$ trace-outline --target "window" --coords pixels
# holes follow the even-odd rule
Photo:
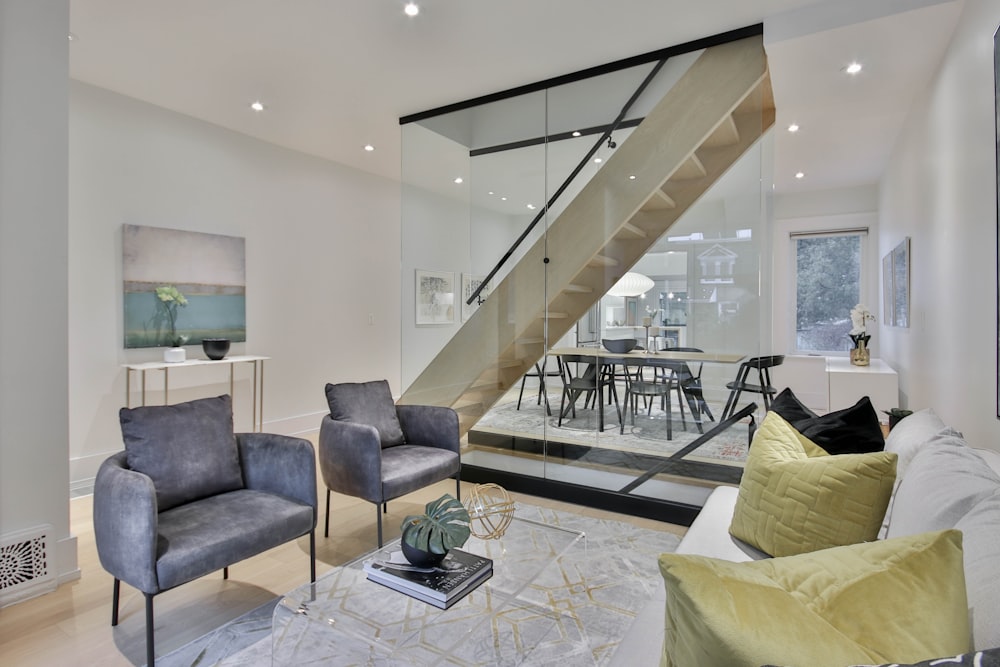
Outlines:
[[[794,268],[795,350],[802,353],[821,353],[846,352],[850,346],[849,333],[851,329],[850,311],[856,305],[864,302],[862,295],[867,294],[864,254],[868,230],[851,230],[840,232],[791,234],[791,261]]]

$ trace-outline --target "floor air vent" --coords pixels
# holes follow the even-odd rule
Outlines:
[[[3,536],[0,542],[0,607],[55,589],[56,583],[49,541],[51,533],[51,526],[45,525],[28,530]]]

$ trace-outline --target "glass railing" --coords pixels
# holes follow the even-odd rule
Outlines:
[[[697,508],[715,483],[738,481],[752,423],[760,408],[748,406],[756,396],[741,396],[735,421],[719,426],[740,360],[761,354],[770,339],[768,205],[764,184],[770,182],[769,138],[758,139],[774,119],[767,86],[756,86],[723,112],[704,101],[724,77],[711,73],[705,48],[746,37],[760,43],[757,27],[402,119],[402,378],[405,401],[447,404],[458,410],[468,437],[462,461],[472,476],[526,480],[572,499],[593,494]],[[647,354],[632,352],[617,360],[601,340],[633,339]],[[612,289],[627,271],[646,276],[642,291]],[[726,147],[730,133],[744,143],[736,148]],[[693,161],[681,146],[693,140]],[[649,362],[636,369],[639,356]]]

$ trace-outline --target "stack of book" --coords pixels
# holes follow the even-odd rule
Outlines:
[[[457,549],[451,549],[439,566],[432,568],[422,568],[411,565],[403,556],[401,551],[392,552],[388,559],[371,559],[363,564],[368,579],[445,610],[491,577],[493,572],[492,560]]]

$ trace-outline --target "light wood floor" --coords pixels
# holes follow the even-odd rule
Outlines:
[[[64,585],[51,594],[0,609],[0,666],[138,665],[145,662],[143,594],[123,583],[119,627],[110,627],[112,579],[99,565],[93,533],[91,495],[71,500],[71,531],[78,539],[79,580]],[[161,656],[308,581],[308,540],[307,536],[230,567],[230,580],[223,580],[220,571],[155,597],[156,654]],[[332,498],[330,539],[322,538],[325,485],[319,480],[320,512],[317,534],[317,576],[376,547],[375,507],[367,502],[337,494]],[[389,512],[384,518],[385,540],[398,536],[400,524],[405,516],[420,511],[425,503],[445,493],[454,493],[454,481],[445,481],[389,503]],[[684,527],[512,493],[518,501],[595,516],[626,521],[642,527],[684,534]]]

